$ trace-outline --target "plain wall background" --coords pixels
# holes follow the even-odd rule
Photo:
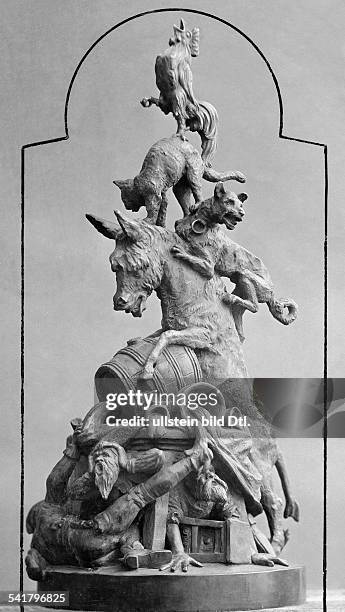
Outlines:
[[[84,415],[93,402],[93,375],[99,364],[123,346],[129,337],[147,334],[160,326],[159,300],[152,296],[140,321],[112,310],[114,279],[107,260],[113,244],[96,233],[83,217],[86,211],[112,219],[112,208],[124,208],[111,180],[135,176],[151,143],[175,131],[175,122],[155,108],[144,110],[138,103],[143,96],[155,95],[154,56],[165,49],[173,26],[182,15],[190,27],[197,25],[201,28],[200,57],[193,61],[194,90],[198,98],[212,101],[220,115],[219,146],[214,165],[218,169],[239,169],[247,174],[247,216],[231,237],[262,258],[270,271],[278,294],[294,298],[301,308],[298,320],[289,329],[278,324],[263,306],[256,316],[245,316],[245,351],[251,376],[321,376],[323,371],[323,149],[278,139],[279,112],[276,89],[264,62],[243,37],[215,20],[179,11],[141,17],[111,33],[95,48],[81,68],[72,90],[68,117],[70,141],[33,148],[26,153],[26,406],[25,418],[26,508],[44,496],[45,478],[62,452],[71,417]],[[18,579],[19,452],[18,349],[14,336],[18,323],[20,146],[26,143],[63,136],[63,112],[67,87],[80,58],[97,38],[122,19],[146,9],[174,6],[169,2],[71,2],[60,4],[40,0],[21,2],[3,2],[1,47],[2,78],[8,94],[2,105],[2,131],[8,143],[2,151],[3,222],[3,299],[7,306],[2,337],[5,390],[3,417],[3,523],[2,588],[14,588]],[[253,39],[270,62],[280,84],[285,114],[284,135],[330,144],[330,285],[329,376],[343,376],[343,205],[344,183],[342,154],[344,150],[342,85],[344,45],[342,38],[343,3],[312,1],[213,2],[190,2],[188,7],[208,11],[228,20]],[[307,564],[310,587],[322,588],[322,440],[281,441],[294,487],[301,504],[302,518],[300,526],[290,525],[292,536],[285,553],[289,561]],[[342,533],[341,514],[345,500],[343,487],[339,487],[344,456],[343,441],[329,441],[329,585],[342,587],[343,573],[339,542]],[[180,213],[172,198],[169,210],[170,224]],[[204,196],[211,194],[212,186],[205,183]]]

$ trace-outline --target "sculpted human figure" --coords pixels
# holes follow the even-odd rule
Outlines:
[[[97,567],[111,563],[123,556],[124,561],[129,568],[148,567],[158,567],[171,560],[171,551],[157,551],[145,550],[140,541],[140,532],[136,519],[140,510],[175,486],[192,471],[200,469],[207,454],[207,447],[197,444],[188,455],[171,465],[165,465],[159,449],[130,458],[119,444],[100,440],[89,456],[89,470],[70,483],[70,478],[80,458],[80,450],[76,442],[81,423],[75,435],[69,437],[63,457],[54,468],[47,480],[46,500],[36,503],[27,516],[27,531],[33,534],[31,546],[26,558],[26,565],[29,576],[35,580],[41,580],[47,566],[65,564]]]
[[[217,146],[217,131],[218,117],[216,109],[209,103],[197,101],[193,93],[192,84],[191,58],[199,55],[199,29],[195,27],[192,31],[186,30],[184,22],[181,18],[180,27],[174,25],[174,35],[169,41],[169,48],[162,54],[157,57],[155,66],[156,82],[160,95],[158,99],[153,97],[142,99],[141,104],[146,108],[153,104],[157,106],[166,114],[172,113],[177,121],[177,133],[183,140],[186,129],[198,132],[201,138],[202,146],[202,157],[207,167],[210,165]]]
[[[135,523],[121,533],[108,537],[90,528],[89,518],[103,507],[102,498],[88,471],[69,485],[69,480],[80,458],[80,451],[76,444],[76,437],[68,437],[64,456],[53,469],[47,480],[46,500],[37,503],[30,511],[27,518],[27,531],[33,535],[30,549],[25,560],[29,577],[35,580],[42,580],[47,565],[61,565],[102,566],[131,552],[137,554],[148,553],[139,541],[139,529]],[[148,562],[148,554],[141,558]],[[116,489],[115,494],[120,495],[120,491]]]
[[[222,230],[220,225],[224,224],[227,229],[233,230],[238,222],[242,222],[245,212],[243,205],[247,198],[247,194],[242,193],[237,196],[232,192],[227,191],[222,183],[218,183],[215,188],[213,197],[203,202],[187,216],[175,223],[175,229],[178,234],[186,243],[186,247],[173,246],[172,251],[175,257],[189,264],[202,275],[209,279],[215,274],[228,278],[236,285],[232,293],[224,292],[223,301],[231,306],[240,340],[244,340],[242,317],[245,310],[257,312],[259,303],[266,303],[272,315],[282,324],[288,325],[294,321],[297,315],[297,305],[292,299],[275,299],[272,282],[268,271],[261,260],[241,246],[231,240]]]
[[[203,460],[197,472],[191,472],[170,489],[167,516],[167,535],[173,555],[171,561],[164,568],[175,570],[181,567],[185,572],[190,564],[199,565],[184,552],[178,524],[186,516],[192,518],[212,518],[221,521],[235,516],[247,521],[245,507],[254,514],[260,513],[259,494],[260,476],[251,459],[251,437],[242,429],[226,432],[211,426],[206,428],[200,425],[180,429],[180,434],[190,441],[194,440],[194,447],[204,445],[205,451]],[[104,434],[89,456],[89,464],[94,475],[95,482],[103,497],[108,499],[116,478],[113,472],[114,458],[117,466],[117,454],[120,453],[121,463],[126,468],[117,479],[116,485],[123,493],[128,489],[131,496],[136,489],[131,489],[139,479],[141,471],[147,474],[156,471],[164,453],[154,448],[149,451],[124,451],[116,440],[120,439],[130,447],[130,438],[125,439],[119,428],[114,428]],[[124,526],[131,517],[131,507],[127,505],[126,496],[108,506],[103,513],[98,514],[94,520],[103,533],[111,534],[116,527],[118,520]],[[79,435],[84,444],[90,444],[90,440],[99,440],[99,435],[104,429],[102,424],[103,405],[98,403],[84,420]],[[279,563],[269,548],[265,555],[258,556],[253,548],[253,563],[266,564],[268,560]],[[201,417],[209,418],[210,414],[207,410],[199,408],[191,413],[201,424]],[[185,394],[205,391],[205,383],[199,383],[185,389]],[[137,562],[138,550],[127,553],[126,562],[133,568]],[[161,435],[142,428],[136,430],[135,437]],[[183,451],[175,451],[173,462],[178,462],[183,455]],[[227,481],[221,479],[216,472],[212,459]],[[181,407],[181,416],[186,418],[189,411]],[[236,505],[241,498],[242,515]],[[240,493],[240,498],[234,498],[234,489]],[[177,434],[170,430],[169,434],[174,438]],[[126,508],[130,513],[121,514]],[[84,475],[90,480],[90,472]],[[186,453],[195,453],[193,448]],[[161,550],[160,559],[164,556]],[[209,390],[212,386],[206,385]]]
[[[210,167],[206,166],[199,153],[187,140],[181,140],[177,135],[157,141],[148,151],[139,174],[132,179],[113,181],[121,189],[121,197],[126,209],[136,212],[143,206],[147,209],[147,221],[161,226],[165,226],[167,203],[166,193],[171,186],[185,216],[188,214],[193,200],[199,204],[202,200],[202,178],[210,182],[233,180],[245,183],[245,176],[239,171],[219,172]]]
[[[211,415],[206,408],[199,407],[192,411],[193,417],[199,420],[199,425],[195,429],[196,438],[206,441],[212,453],[199,469],[197,474],[191,473],[169,492],[169,508],[167,522],[167,534],[173,554],[171,562],[161,569],[170,568],[174,571],[180,566],[185,572],[188,566],[185,562],[180,530],[178,526],[184,517],[197,518],[210,518],[215,520],[240,519],[246,523],[249,511],[257,515],[261,510],[258,500],[261,478],[253,461],[253,449],[251,436],[248,430],[217,427],[213,425],[202,426],[202,416],[208,421]],[[254,545],[249,552],[252,563],[261,565],[288,564],[277,556],[282,547],[272,547],[267,540],[259,554],[257,549]],[[182,413],[185,417],[188,413],[183,409]],[[222,474],[223,480],[218,476],[218,471]],[[203,382],[198,386],[203,389]],[[199,385],[192,385],[193,390]]]
[[[203,467],[197,475],[192,474],[179,483],[169,494],[169,501],[167,521],[167,535],[172,551],[172,560],[161,567],[161,570],[169,569],[175,571],[180,568],[184,571],[188,570],[189,564],[201,567],[201,563],[185,554],[179,526],[184,517],[199,518],[212,518],[216,520],[225,520],[231,517],[238,517],[239,513],[225,482],[216,475],[213,468],[210,464],[207,468]]]
[[[27,530],[33,534],[31,547],[26,558],[26,565],[30,578],[42,581],[47,566],[64,564],[97,567],[114,563],[122,556],[122,560],[130,570],[144,567],[187,570],[189,564],[202,565],[183,552],[180,535],[173,526],[178,524],[177,516],[186,511],[191,516],[207,517],[216,508],[218,518],[236,515],[236,510],[231,503],[227,486],[215,473],[211,463],[212,455],[205,440],[196,438],[193,446],[186,454],[177,451],[175,463],[165,464],[162,451],[156,448],[139,452],[128,452],[109,435],[95,444],[88,456],[88,470],[75,479],[71,478],[84,450],[77,442],[87,446],[98,436],[89,428],[90,420],[78,421],[74,435],[69,437],[64,455],[48,476],[46,498],[31,509],[27,519]],[[137,519],[139,512],[150,503],[170,491],[167,521],[167,534],[172,550],[146,550],[141,543],[141,532]],[[95,410],[102,410],[102,404],[97,404]],[[83,436],[84,424],[87,428],[87,436]]]
[[[167,563],[163,561],[163,550],[159,558],[164,565],[162,569],[166,569],[187,571],[189,565],[202,565],[184,552],[178,524],[182,516],[207,518],[211,515],[220,520],[237,515],[226,483],[217,476],[211,463],[213,455],[218,455],[216,446],[213,453],[208,448],[208,439],[204,438],[198,428],[180,427],[178,435],[191,442],[195,439],[194,446],[203,445],[205,450],[203,461],[196,473],[192,472],[170,489],[166,520],[167,536],[173,558]],[[88,461],[94,471],[100,473],[96,483],[103,490],[106,482],[106,496],[115,481],[112,475],[112,454],[119,448],[118,439],[123,444],[130,447],[130,428],[106,428],[104,424],[105,404],[98,404],[87,414],[77,437],[86,447],[97,441]],[[163,453],[156,448],[149,451],[126,451],[126,459],[122,463],[127,465],[126,472],[121,472],[116,484],[124,492],[124,477],[131,487],[135,484],[137,476],[142,471],[148,474],[150,468],[156,470],[154,459],[161,460]],[[252,483],[249,476],[252,465],[244,460],[246,452],[243,444],[238,444],[239,456],[234,449],[224,457],[230,474],[244,494],[255,503],[255,478]],[[112,509],[111,504],[104,514],[96,517],[97,525],[107,532],[111,533],[113,524]],[[138,555],[138,550],[133,550],[126,555],[126,564],[134,568]],[[145,428],[135,428],[134,437],[158,435]],[[171,462],[179,461],[184,455],[183,451],[169,452]],[[174,438],[175,432],[169,427],[169,434]],[[242,480],[236,481],[240,473],[242,469]],[[90,481],[90,472],[84,475]],[[187,417],[183,410],[180,416]],[[195,452],[192,447],[188,454]],[[186,393],[194,391],[190,387]],[[118,513],[118,504],[114,504]],[[104,523],[104,516],[108,517]],[[211,438],[210,443],[215,444]]]

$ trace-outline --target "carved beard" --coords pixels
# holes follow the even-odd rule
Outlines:
[[[201,475],[198,480],[198,486],[200,498],[205,501],[210,501],[218,503],[221,502],[226,503],[228,500],[227,494],[228,488],[225,482],[220,479],[219,477],[215,475]]]
[[[101,453],[94,458],[94,467],[95,483],[103,499],[107,499],[118,477],[119,472],[118,457],[117,449],[103,449]]]

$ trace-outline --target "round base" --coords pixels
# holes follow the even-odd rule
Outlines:
[[[47,570],[45,580],[38,584],[38,591],[69,591],[69,609],[80,610],[108,610],[114,612],[215,612],[256,610],[302,604],[305,600],[305,567],[295,566],[285,567],[277,566],[273,568],[251,565],[206,564],[203,568],[190,567],[188,573],[180,573],[162,572],[151,569],[126,570],[119,566],[106,567],[92,571],[71,567],[52,567]]]

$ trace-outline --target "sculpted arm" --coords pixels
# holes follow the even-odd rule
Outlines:
[[[191,472],[196,471],[200,468],[204,460],[205,454],[205,445],[197,444],[190,455],[171,465],[165,465],[157,472],[148,478],[146,481],[132,487],[129,492],[119,498],[105,510],[94,517],[94,524],[99,532],[104,533],[121,533],[130,526],[141,509],[158,498],[167,493]]]
[[[67,438],[66,447],[63,453],[63,456],[55,466],[49,475],[46,482],[46,494],[45,501],[49,503],[62,504],[65,502],[67,493],[68,481],[80,457],[80,453],[76,443],[75,436],[72,435]],[[80,425],[80,419],[75,419],[72,423],[72,427],[76,431]]]
[[[289,479],[287,470],[283,456],[279,449],[279,454],[275,465],[279,475],[281,481],[284,494],[286,500],[286,504],[284,512],[284,518],[292,517],[297,523],[299,520],[299,505],[297,501],[294,497],[291,491],[291,487]]]

